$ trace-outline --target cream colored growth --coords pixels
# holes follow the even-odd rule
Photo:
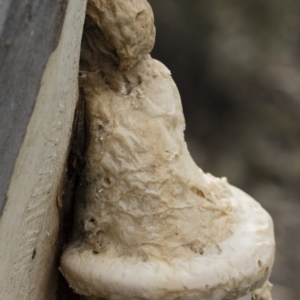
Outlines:
[[[228,184],[226,179],[219,179],[204,173],[196,166],[187,149],[183,133],[185,126],[179,94],[168,69],[149,55],[154,43],[155,31],[151,9],[146,1],[140,0],[90,0],[88,6],[82,54],[88,144],[86,154],[87,162],[83,182],[84,201],[78,205],[78,230],[84,233],[85,239],[69,246],[62,259],[62,271],[73,288],[83,295],[113,299],[233,299],[223,297],[238,297],[262,285],[268,278],[273,258],[274,242],[272,232],[272,223],[269,217],[254,200]],[[243,244],[246,249],[252,257],[250,261],[239,253]],[[262,232],[262,236],[247,239],[247,233]],[[240,265],[235,268],[232,264],[245,264],[246,270],[239,271]],[[252,250],[252,243],[263,244]],[[247,218],[248,209],[255,216]],[[243,222],[248,223],[241,229]],[[265,235],[268,241],[264,245]],[[262,264],[258,269],[258,260]]]
[[[87,205],[81,216],[85,224],[85,230],[96,251],[107,251],[107,246],[118,250],[119,254],[142,254],[146,259],[148,255],[163,256],[168,259],[184,252],[188,256],[204,251],[206,247],[215,245],[229,235],[229,225],[231,221],[228,204],[230,193],[228,186],[218,179],[210,179],[212,183],[208,183],[206,176],[193,162],[187,150],[183,135],[184,123],[180,99],[176,87],[171,78],[170,73],[162,64],[149,57],[121,76],[114,83],[119,85],[119,90],[112,89],[110,85],[111,80],[116,80],[112,75],[104,74],[105,80],[97,73],[88,74],[85,90],[89,145],[87,150],[86,197]],[[139,83],[130,82],[130,78],[139,78]],[[214,235],[211,229],[217,227]]]

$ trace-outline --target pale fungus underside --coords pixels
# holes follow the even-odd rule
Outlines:
[[[61,259],[61,270],[72,288],[78,293],[92,299],[205,299],[209,300],[236,299],[263,286],[269,277],[274,258],[274,241],[272,220],[259,204],[250,197],[226,181],[205,173],[196,166],[189,153],[184,138],[185,125],[179,93],[168,69],[149,55],[154,43],[155,33],[154,20],[151,8],[145,0],[89,0],[82,44],[81,67],[81,84],[85,94],[87,136],[86,163],[78,199],[76,216],[77,220],[73,243],[68,246]],[[262,292],[254,295],[255,299],[271,299],[269,288],[265,285]]]

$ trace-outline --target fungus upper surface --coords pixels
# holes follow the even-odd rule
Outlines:
[[[190,156],[183,136],[184,122],[179,94],[168,70],[160,63],[150,58],[141,62],[132,69],[118,77],[119,72],[102,75],[95,73],[87,74],[85,89],[88,144],[86,152],[85,203],[80,215],[82,229],[85,233],[87,241],[99,252],[106,251],[108,246],[118,250],[120,254],[138,254],[144,257],[159,256],[167,260],[181,255],[191,256],[205,252],[209,248],[218,252],[218,243],[229,236],[232,217],[229,201],[231,192],[226,181],[206,175],[196,166]],[[140,82],[136,85],[130,78],[139,78]],[[128,86],[132,87],[128,94]]]

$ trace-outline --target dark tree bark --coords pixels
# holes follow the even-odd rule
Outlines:
[[[41,79],[47,62],[51,53],[55,48],[60,35],[61,28],[64,18],[64,11],[68,0],[2,0],[0,7],[0,122],[0,163],[1,167],[0,178],[0,213],[1,215],[6,201],[6,194],[17,156],[21,147],[30,117],[32,113],[40,86]]]

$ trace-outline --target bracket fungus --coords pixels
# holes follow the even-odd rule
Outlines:
[[[60,269],[72,288],[87,299],[204,299],[208,300],[235,299],[252,292],[255,299],[271,299],[268,280],[273,263],[275,246],[272,220],[265,210],[252,198],[226,181],[205,173],[196,166],[189,153],[184,138],[185,125],[179,93],[168,69],[149,55],[154,43],[155,34],[154,19],[150,5],[144,0],[89,0],[82,46],[81,62],[82,82],[86,104],[85,112],[87,137],[86,164],[76,205],[76,226],[73,241],[65,250],[62,256]]]

